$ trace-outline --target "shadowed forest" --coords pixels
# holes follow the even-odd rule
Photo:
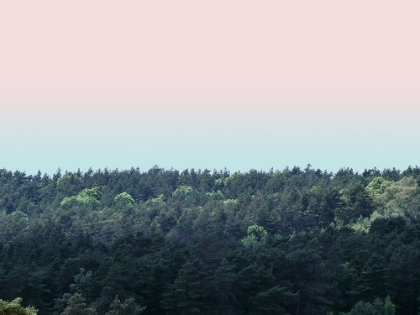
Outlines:
[[[369,170],[359,173],[345,167],[334,173],[314,169],[309,165],[304,169],[295,167],[277,171],[257,171],[239,172],[199,170],[166,170],[156,166],[146,171],[135,169],[121,171],[108,169],[46,174],[28,175],[23,172],[0,169],[0,311],[7,314],[69,315],[73,314],[106,315],[210,314],[219,315],[254,314],[327,315],[411,315],[420,314],[420,168]]]

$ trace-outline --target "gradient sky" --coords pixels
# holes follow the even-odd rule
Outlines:
[[[58,168],[71,171],[109,167],[123,169],[134,167],[146,170],[156,164],[164,168],[227,169],[235,171],[282,169],[296,165],[304,168],[309,162],[315,167],[335,172],[341,167],[350,167],[359,172],[367,168],[404,168],[420,164],[420,123],[420,44],[418,38],[420,1],[332,0],[307,1],[187,0],[172,1],[86,0],[59,1],[53,0],[15,0],[0,2],[0,168],[25,171],[31,174],[41,171],[52,175]]]

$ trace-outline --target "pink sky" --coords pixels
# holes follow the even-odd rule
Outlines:
[[[155,164],[182,169],[193,167],[239,170],[279,168],[296,165],[305,166],[309,162],[318,167],[335,171],[346,165],[361,170],[366,167],[405,167],[418,164],[420,93],[420,0],[414,0],[286,0],[166,0],[6,0],[0,2],[0,128],[1,167],[26,170],[33,173],[41,169],[51,174],[59,167],[70,170],[106,167],[129,168],[133,166],[150,167]]]
[[[359,0],[345,1],[330,0],[306,1],[192,0],[162,1],[56,0],[14,0],[0,2],[0,94],[109,94],[218,94],[341,94],[390,94],[418,95],[420,91],[420,43],[419,39],[420,21],[420,0]]]

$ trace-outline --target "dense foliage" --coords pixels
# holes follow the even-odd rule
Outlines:
[[[0,307],[13,305],[27,312],[49,315],[74,314],[233,314],[411,314],[419,314],[420,284],[420,168],[410,168],[402,172],[396,169],[366,170],[360,175],[351,169],[340,169],[336,174],[314,169],[309,165],[304,170],[297,167],[281,171],[232,173],[228,171],[165,170],[156,166],[145,172],[135,169],[125,171],[103,170],[61,174],[60,169],[51,177],[45,174],[30,175],[17,171],[0,170],[0,300]]]

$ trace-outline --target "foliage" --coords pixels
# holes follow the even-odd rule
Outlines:
[[[8,302],[9,301],[4,301],[0,299],[0,314],[5,315],[35,315],[37,314],[37,310],[33,307],[25,307],[21,306],[22,299],[21,298],[17,298],[12,301]]]
[[[92,206],[99,205],[102,194],[98,187],[95,187],[91,189],[85,189],[82,191],[76,196],[69,197],[65,197],[60,204],[61,207],[65,208],[69,208],[78,204],[84,205],[88,205]]]
[[[384,217],[399,216],[403,215],[402,208],[416,195],[420,193],[418,184],[416,180],[412,177],[405,177],[395,182],[389,181],[385,181],[380,185],[380,189],[376,195],[375,195],[374,199],[378,205],[376,212],[375,218],[380,217]]]
[[[379,196],[381,193],[381,188],[383,184],[389,183],[383,177],[379,176],[377,177],[376,177],[370,182],[366,188],[367,191],[373,196]]]
[[[143,312],[146,308],[147,307],[142,307],[136,304],[134,299],[135,298],[131,297],[127,299],[122,303],[121,302],[118,298],[118,296],[116,296],[116,297],[110,306],[111,310],[105,314],[108,315],[137,315]]]
[[[244,245],[248,247],[250,246],[254,246],[258,244],[264,244],[267,240],[267,232],[263,227],[256,225],[252,225],[247,228],[247,236],[241,241]]]
[[[136,205],[135,201],[131,195],[126,192],[125,192],[118,194],[114,199],[114,200],[117,205],[124,206],[129,205],[134,206]]]
[[[375,299],[373,303],[366,302],[360,301],[356,303],[350,312],[344,314],[353,315],[394,315],[396,311],[395,306],[391,301],[389,294],[384,301],[378,298]]]
[[[405,171],[369,169],[360,174],[344,167],[335,173],[314,169],[309,165],[303,169],[296,167],[266,172],[253,170],[232,174],[227,170],[166,170],[157,166],[145,171],[134,168],[122,171],[109,169],[61,174],[60,169],[51,177],[46,174],[27,175],[23,172],[0,170],[0,297],[9,301],[19,297],[45,315],[78,314],[224,314],[228,315],[251,314],[382,314],[411,315],[419,313],[420,291],[420,190],[420,169],[411,167]],[[17,309],[26,309],[35,314],[34,308],[22,307],[19,302]]]
[[[96,314],[95,310],[86,306],[85,300],[80,294],[76,293],[69,299],[68,304],[68,305],[62,314],[63,315],[94,315]]]

